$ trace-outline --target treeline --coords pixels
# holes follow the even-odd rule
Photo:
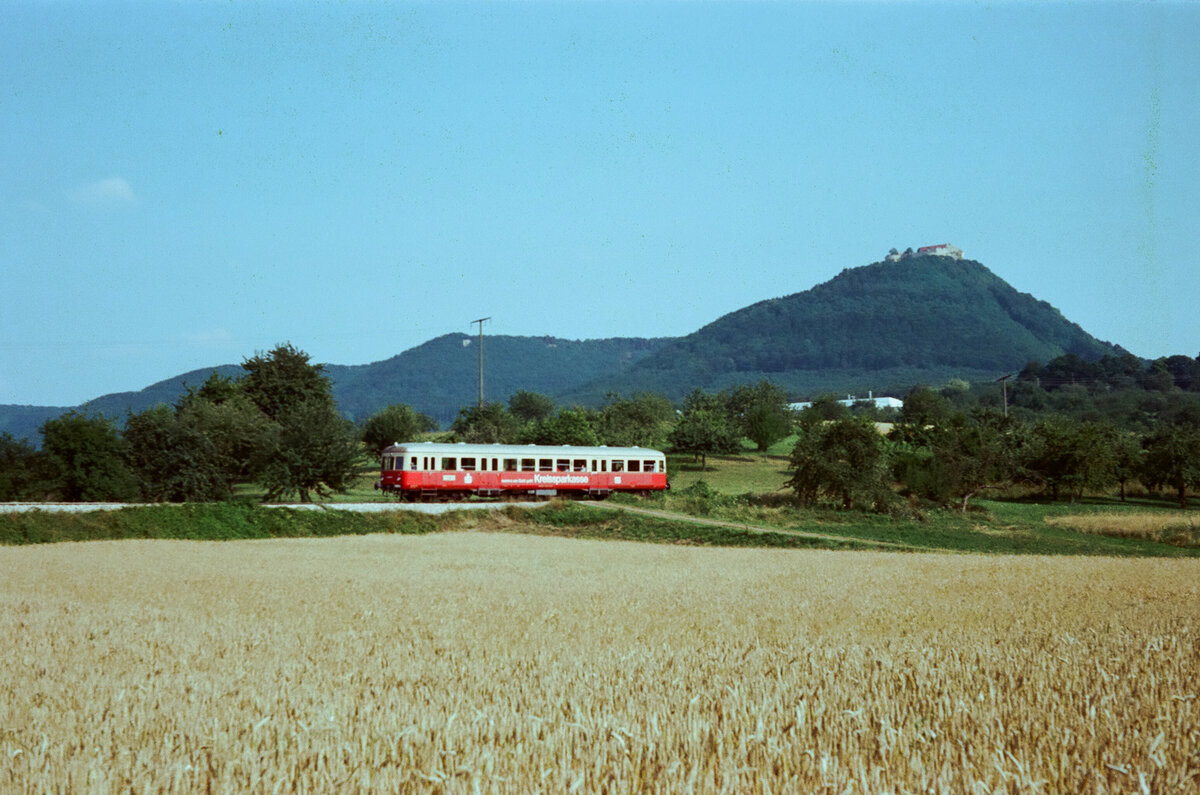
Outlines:
[[[799,416],[788,409],[788,396],[769,380],[710,393],[695,389],[677,406],[661,394],[610,395],[597,407],[561,406],[545,395],[520,389],[506,402],[463,407],[441,440],[483,443],[638,446],[694,455],[705,468],[708,456],[741,452],[747,441],[763,452],[794,432],[798,438],[791,456],[792,486],[802,503],[830,499],[844,506],[890,511],[908,503],[966,506],[979,493],[1022,485],[1058,499],[1109,489],[1122,495],[1133,480],[1150,489],[1169,489],[1182,506],[1200,483],[1200,360],[1177,355],[1149,362],[1130,356],[1107,356],[1093,363],[1068,354],[1044,365],[1033,362],[1005,384],[952,381],[939,388],[917,387],[906,394],[902,411],[882,410],[865,401],[845,408],[831,395],[821,396]],[[43,423],[41,450],[7,435],[0,436],[0,499],[185,502],[230,500],[244,484],[255,484],[266,499],[309,499],[346,491],[386,445],[428,437],[438,429],[434,420],[401,403],[387,407],[357,426],[339,415],[325,370],[288,343],[244,361],[242,377],[213,376],[172,403],[127,416],[122,428],[108,418],[71,412]],[[878,422],[895,423],[887,437],[880,433]]]
[[[73,411],[43,423],[41,450],[7,435],[0,437],[0,499],[56,499],[68,501],[146,500],[158,502],[219,501],[231,498],[238,483],[260,483],[267,500],[296,496],[302,501],[346,489],[357,475],[361,449],[358,431],[338,413],[323,366],[310,364],[308,355],[288,344],[242,362],[246,374],[236,379],[213,374],[201,387],[191,388],[173,405],[160,405],[128,417],[122,431],[110,418]]]
[[[1118,426],[1108,421],[1079,419],[1059,414],[1028,421],[983,405],[957,411],[945,392],[920,387],[909,393],[897,420],[885,437],[867,417],[856,416],[832,400],[819,401],[801,414],[799,436],[792,453],[790,485],[801,503],[810,505],[827,498],[844,507],[892,513],[914,505],[956,506],[965,512],[973,498],[989,491],[1001,492],[1016,486],[1036,490],[1053,499],[1078,499],[1087,494],[1113,489],[1124,501],[1129,483],[1136,481],[1149,490],[1167,489],[1185,509],[1189,492],[1200,489],[1200,419],[1186,412],[1159,421],[1147,432]]]

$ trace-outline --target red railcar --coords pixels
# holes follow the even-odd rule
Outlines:
[[[551,496],[562,494],[602,498],[614,492],[653,492],[668,488],[665,455],[657,450],[636,447],[450,444],[424,442],[391,445],[382,452],[381,478],[376,488],[399,494],[407,499],[459,499],[473,495],[496,497],[516,495]]]

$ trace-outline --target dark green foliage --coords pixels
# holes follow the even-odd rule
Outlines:
[[[701,460],[702,468],[706,468],[708,455],[734,452],[738,449],[741,437],[735,425],[729,418],[725,400],[721,396],[705,394],[697,388],[685,400],[683,411],[667,439],[672,451],[692,454]]]
[[[446,425],[455,419],[457,408],[478,401],[478,338],[464,334],[446,334],[381,362],[356,366],[327,366],[326,373],[334,380],[334,395],[342,412],[356,420],[369,416],[384,406],[398,402],[407,403]],[[548,337],[500,336],[485,336],[484,384],[488,398],[504,402],[521,390],[562,398],[571,390],[629,366],[661,346],[664,340],[625,338],[580,341]],[[607,390],[601,390],[582,402],[599,403]],[[576,397],[560,401],[569,404],[583,401]]]
[[[266,489],[267,500],[276,500],[294,494],[303,502],[308,502],[311,494],[326,498],[331,492],[345,492],[356,477],[359,447],[352,424],[339,415],[327,401],[315,400],[280,408],[274,436],[266,454],[260,480]]]
[[[371,416],[363,426],[362,439],[367,448],[373,455],[378,456],[384,448],[395,443],[414,441],[419,434],[433,430],[435,424],[431,418],[416,411],[412,407],[401,404],[394,404],[383,409]]]
[[[48,457],[23,440],[19,440],[4,432],[0,437],[0,501],[11,501],[38,498],[46,493],[54,476]]]
[[[279,421],[283,414],[302,404],[334,406],[330,379],[323,373],[324,365],[309,363],[309,356],[289,343],[278,345],[267,354],[259,353],[242,363],[246,374],[241,383],[241,390],[270,420]]]
[[[523,442],[546,445],[582,445],[593,446],[599,444],[599,438],[596,432],[592,418],[586,410],[578,407],[573,409],[561,409],[551,416],[530,425],[523,436]]]
[[[611,446],[636,446],[658,449],[667,445],[667,436],[675,421],[675,409],[664,396],[652,393],[642,393],[630,398],[622,398],[615,394],[609,394],[599,412],[596,424],[601,443]]]
[[[802,428],[810,428],[824,422],[838,420],[850,416],[849,408],[841,404],[836,396],[829,394],[823,394],[818,396],[805,408],[797,416],[797,424]]]
[[[1145,439],[1141,470],[1141,480],[1152,488],[1167,487],[1176,493],[1179,508],[1186,508],[1188,490],[1200,489],[1200,428],[1189,425],[1164,425],[1160,426]]]
[[[235,484],[257,480],[277,440],[278,427],[241,393],[235,393],[217,403],[197,396],[182,400],[176,410],[181,421],[198,432],[216,448],[218,465],[225,483],[227,494],[231,495]]]
[[[521,389],[509,398],[508,404],[510,412],[521,422],[525,424],[538,422],[547,419],[554,413],[555,405],[552,399],[545,395]]]
[[[762,380],[753,386],[738,386],[728,391],[725,396],[727,410],[738,432],[752,441],[761,452],[765,452],[771,445],[787,436],[791,432],[792,416],[785,393],[770,381]]]
[[[1020,423],[987,410],[967,415],[959,413],[935,425],[901,423],[892,430],[891,437],[895,445],[892,466],[894,475],[906,493],[943,506],[954,504],[964,513],[968,510],[970,500],[985,490],[1001,488],[1011,484],[1017,472],[1017,458],[1024,444],[1024,434]]]
[[[42,447],[48,458],[48,465],[54,473],[51,489],[63,500],[74,501],[129,500],[138,498],[138,483],[125,462],[126,445],[113,422],[102,416],[88,416],[72,411],[44,423],[41,429],[43,440]]]
[[[802,429],[791,455],[791,477],[787,484],[795,493],[802,505],[814,506],[822,495],[838,499],[844,509],[856,506],[875,508],[886,506],[890,492],[886,484],[887,465],[883,440],[871,422],[853,416]]]
[[[470,443],[494,444],[499,443],[511,444],[518,443],[522,429],[520,421],[510,413],[503,403],[486,403],[482,406],[471,406],[462,408],[451,427],[455,440]]]
[[[1088,360],[1123,353],[1116,347],[1093,338],[1047,303],[1017,291],[977,262],[927,256],[845,270],[833,279],[804,292],[758,303],[724,316],[692,334],[666,344],[625,372],[604,382],[611,389],[654,389],[676,399],[695,387],[714,389],[767,377],[790,392],[801,394],[841,387],[883,390],[898,383],[941,382],[951,377],[994,378],[1033,359],[1044,361],[1069,353]]]
[[[214,501],[229,498],[230,490],[220,450],[197,423],[190,421],[190,414],[180,414],[164,405],[132,416],[127,420],[124,437],[128,445],[126,458],[138,481],[142,498],[157,502]]]
[[[1061,491],[1066,490],[1073,502],[1081,497],[1086,489],[1101,489],[1116,483],[1117,461],[1112,436],[1102,427],[1094,423],[1077,421],[1062,417],[1053,417],[1038,422],[1030,431],[1021,459],[1025,474],[1050,491],[1052,499],[1058,500]]]

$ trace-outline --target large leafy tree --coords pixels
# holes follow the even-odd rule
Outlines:
[[[792,426],[792,416],[785,393],[770,381],[762,380],[757,385],[736,387],[727,394],[726,401],[727,410],[739,433],[754,442],[760,452],[764,452],[773,444],[788,435]]]
[[[848,417],[823,424],[814,425],[802,430],[791,456],[791,477],[788,482],[803,505],[814,505],[823,494],[839,500],[843,508],[849,509],[855,505],[878,507],[890,494],[886,481],[887,471],[884,441],[871,422],[861,418]]]
[[[1142,459],[1142,480],[1152,488],[1162,486],[1172,489],[1176,494],[1180,508],[1187,508],[1188,490],[1200,489],[1200,428],[1188,425],[1169,425],[1163,424],[1144,440],[1144,453]]]
[[[1023,431],[1019,423],[994,411],[980,410],[969,416],[959,412],[935,426],[899,423],[890,434],[894,443],[893,472],[906,491],[921,498],[945,505],[955,504],[965,513],[972,499],[985,490],[1000,488],[1011,483],[1016,473],[1018,455],[1023,443]]]
[[[324,374],[322,365],[310,363],[307,354],[288,343],[280,345],[267,354],[258,354],[242,363],[248,374],[241,380],[241,391],[274,425],[263,445],[264,454],[256,468],[271,500],[294,494],[302,501],[308,501],[312,493],[321,496],[346,490],[356,474],[359,446],[353,426],[337,413],[329,379]]]
[[[600,442],[589,412],[581,408],[559,409],[553,416],[546,418],[532,426],[525,439],[536,444],[559,445],[595,445]]]
[[[509,398],[508,404],[510,412],[521,422],[526,424],[538,422],[546,419],[553,415],[555,408],[554,401],[545,395],[520,389]]]
[[[246,373],[241,382],[241,390],[270,420],[279,421],[285,413],[289,413],[302,404],[322,405],[334,409],[331,384],[321,364],[311,364],[309,355],[285,342],[266,354],[260,352],[242,363]]]
[[[668,441],[674,451],[692,454],[701,461],[702,470],[706,469],[707,456],[735,452],[738,448],[740,435],[729,418],[725,402],[720,396],[707,394],[696,388],[686,399],[683,410],[675,427],[670,433]]]
[[[44,494],[53,478],[53,471],[48,465],[47,456],[24,440],[19,440],[8,433],[2,433],[0,437],[0,501],[6,501],[32,498]]]
[[[1115,482],[1117,463],[1111,439],[1099,425],[1087,422],[1078,422],[1062,416],[1041,420],[1031,430],[1022,460],[1026,475],[1049,490],[1056,501],[1065,489],[1073,501],[1081,496],[1085,489],[1105,487]]]
[[[434,423],[431,418],[404,404],[393,404],[372,415],[363,426],[362,436],[364,444],[376,457],[388,446],[394,443],[412,441],[420,434],[433,429]]]
[[[326,497],[335,492],[344,492],[349,488],[357,474],[357,466],[360,450],[352,424],[340,416],[322,401],[303,401],[281,410],[259,478],[267,490],[267,499],[273,500],[295,495],[303,502],[310,502],[311,496]]]
[[[612,446],[635,446],[658,448],[665,446],[675,418],[675,408],[665,396],[653,393],[642,393],[630,398],[624,398],[610,392],[599,411],[596,423],[601,443]]]
[[[110,500],[136,499],[138,495],[137,480],[125,462],[126,445],[112,421],[102,416],[87,416],[73,410],[43,423],[40,429],[43,439],[43,449],[55,474],[51,488],[67,501]]]
[[[451,428],[455,439],[462,442],[491,444],[498,443],[517,443],[522,429],[520,421],[501,403],[486,403],[481,406],[462,407]]]
[[[227,498],[230,492],[218,447],[188,415],[178,413],[169,407],[161,405],[129,417],[124,432],[124,437],[128,445],[127,460],[138,480],[143,497],[155,501],[214,501]]]

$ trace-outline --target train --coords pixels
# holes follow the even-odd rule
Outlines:
[[[410,501],[427,500],[459,500],[471,497],[495,498],[568,496],[602,500],[615,492],[645,494],[669,489],[665,455],[657,450],[635,447],[520,445],[417,442],[392,444],[381,453],[381,476],[375,488]]]

